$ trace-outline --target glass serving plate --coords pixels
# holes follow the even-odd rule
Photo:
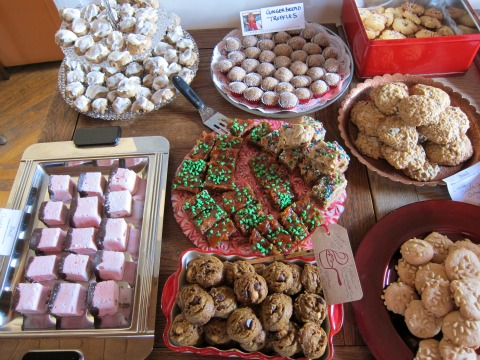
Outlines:
[[[90,110],[82,114],[94,118],[106,120],[131,120],[138,116],[143,115],[132,111],[128,111],[122,114],[118,114],[113,111],[111,104],[109,104],[105,113],[103,114]],[[58,82],[58,88],[63,98],[68,105],[77,111],[78,111],[74,104],[74,99],[69,98],[66,93],[66,78],[67,70],[65,64],[65,59],[64,59],[59,69]],[[194,75],[188,83],[191,83],[197,72],[199,63],[199,50],[193,38],[188,32],[184,30],[184,38],[191,40],[195,46],[193,50],[197,56],[197,60],[194,65],[188,68],[193,71]],[[172,86],[172,88],[175,92],[173,97],[161,103],[156,104],[153,111],[158,110],[175,100],[179,93],[177,89]]]
[[[242,34],[241,29],[235,29],[230,32],[215,46],[212,57],[210,69],[214,85],[220,94],[229,102],[240,109],[245,111],[262,117],[273,118],[289,118],[309,114],[322,109],[334,103],[348,88],[352,80],[354,72],[352,55],[349,49],[343,40],[336,34],[327,28],[319,24],[310,24],[315,26],[329,37],[331,44],[339,53],[338,59],[342,65],[337,73],[343,78],[338,86],[330,88],[326,94],[319,98],[313,98],[306,104],[300,104],[292,110],[283,110],[280,108],[270,108],[266,107],[262,104],[253,105],[245,100],[243,97],[232,97],[228,87],[229,81],[226,75],[219,72],[215,65],[220,60],[226,58],[225,45],[225,39],[229,37],[235,37],[242,38]]]
[[[166,182],[168,166],[169,144],[165,138],[158,136],[152,137],[122,138],[116,147],[101,147],[77,148],[71,141],[38,144],[32,145],[24,153],[6,207],[22,211],[22,219],[16,234],[16,239],[9,256],[0,256],[0,338],[5,358],[21,358],[30,351],[57,351],[72,350],[81,354],[86,358],[97,358],[100,352],[103,359],[117,359],[116,350],[108,350],[116,347],[122,349],[122,355],[130,359],[144,359],[153,348],[157,302],[157,290],[160,265]],[[136,272],[132,288],[131,316],[128,322],[113,328],[103,328],[87,312],[86,319],[86,326],[77,326],[72,329],[64,329],[59,321],[53,318],[53,328],[46,329],[40,325],[38,330],[27,330],[23,316],[13,311],[11,304],[13,291],[18,283],[25,282],[24,270],[27,257],[34,251],[29,248],[29,242],[33,229],[46,227],[38,218],[40,204],[44,201],[49,200],[48,187],[49,176],[53,174],[69,174],[76,183],[80,173],[90,171],[101,172],[104,177],[108,179],[110,171],[119,167],[126,167],[136,172],[146,185],[145,199],[139,223],[134,226],[141,232],[138,253],[134,257]]]

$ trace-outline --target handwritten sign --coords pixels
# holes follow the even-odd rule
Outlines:
[[[336,224],[332,224],[328,226],[328,232],[324,227],[320,227],[313,233],[312,238],[313,247],[315,254],[316,262],[323,283],[325,299],[328,304],[336,304],[349,302],[358,300],[362,298],[363,294],[349,239],[348,234],[346,229]]]
[[[12,248],[15,242],[16,238],[17,231],[21,220],[22,211],[18,210],[6,209],[0,208],[0,255],[4,256],[8,256],[11,254]]]
[[[472,166],[459,172],[458,173],[447,178],[443,179],[447,184],[447,187],[450,195],[453,200],[472,204],[480,206],[480,162]]]
[[[242,26],[242,33],[244,36],[249,35],[291,30],[305,28],[304,6],[303,3],[292,4],[244,11],[240,12],[240,18]]]

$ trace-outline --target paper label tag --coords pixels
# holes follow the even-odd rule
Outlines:
[[[348,234],[346,229],[336,224],[328,225],[328,231],[322,226],[315,231],[312,236],[313,249],[315,253],[316,262],[323,283],[325,299],[328,304],[339,304],[358,300],[362,298],[363,294],[349,239]]]
[[[240,12],[240,17],[242,32],[243,36],[290,30],[305,28],[305,24],[304,7],[303,3],[295,3],[286,5],[249,10]]]
[[[472,204],[476,205],[480,205],[480,161],[474,165],[455,174],[447,178],[443,179],[447,184],[447,187],[450,195],[453,200]]]
[[[22,210],[16,210],[0,208],[0,255],[5,256],[9,256],[11,253],[14,243],[15,243],[17,230],[20,224],[22,214]]]

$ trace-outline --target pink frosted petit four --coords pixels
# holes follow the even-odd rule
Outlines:
[[[86,172],[80,174],[78,182],[78,191],[81,197],[86,197],[93,196],[102,197],[104,194],[104,190],[106,186],[106,180],[104,176],[99,172]]]
[[[40,253],[54,253],[63,251],[66,236],[66,232],[59,228],[36,228],[32,233],[30,240],[30,247],[31,249]]]
[[[60,260],[59,267],[59,275],[63,278],[69,281],[75,282],[76,281],[81,282],[85,282],[89,280],[92,274],[93,266],[91,259],[88,255],[76,254],[68,254]]]
[[[91,314],[96,317],[102,317],[106,315],[112,315],[118,312],[119,302],[119,287],[116,281],[108,280],[90,284],[88,294],[88,308]]]
[[[95,261],[94,259],[95,266],[94,270],[98,278],[102,280],[122,280],[124,275],[125,267],[125,256],[123,252],[109,251],[105,250],[103,251],[99,250],[95,256]]]
[[[12,302],[14,310],[22,314],[42,314],[46,313],[48,300],[50,296],[50,289],[38,283],[20,283],[16,286],[13,298],[13,302]]]
[[[27,265],[25,274],[25,278],[29,281],[34,282],[40,282],[45,281],[54,280],[58,279],[58,257],[55,255],[47,255],[43,256],[33,256],[29,258]]]
[[[98,241],[99,247],[105,250],[120,251],[124,251],[126,250],[129,237],[130,228],[127,223],[123,218],[104,218],[101,223],[98,234]]]
[[[48,186],[48,190],[50,197],[51,201],[70,201],[74,196],[75,184],[72,178],[68,175],[50,175],[49,180]]]
[[[86,289],[83,285],[76,283],[58,283],[53,288],[49,303],[49,312],[53,315],[58,317],[69,316],[80,316],[84,315],[86,307],[86,297],[87,293]]]
[[[132,197],[129,191],[125,190],[120,191],[111,191],[106,195],[105,208],[106,213],[108,217],[112,218],[127,217],[131,215],[132,211]]]
[[[41,205],[39,211],[39,220],[43,222],[46,226],[51,227],[57,227],[66,228],[69,211],[68,207],[62,202],[58,201],[44,201]]]
[[[134,194],[137,190],[139,177],[135,172],[129,169],[123,168],[118,168],[111,172],[109,180],[109,191],[119,191],[126,190],[130,192],[130,194]]]
[[[90,228],[71,228],[68,230],[65,245],[65,250],[73,253],[87,255],[92,255],[96,253],[98,249],[96,243],[97,229],[92,227]]]
[[[70,214],[70,225],[75,228],[96,227],[100,226],[101,218],[101,203],[98,197],[94,196],[89,197],[79,198],[73,200],[71,205]]]

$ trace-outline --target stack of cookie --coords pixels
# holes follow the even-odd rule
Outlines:
[[[444,11],[440,8],[432,6],[426,8],[417,2],[408,1],[400,3],[398,7],[391,7],[385,8],[380,6],[373,9],[359,8],[358,10],[367,35],[368,39],[373,40],[377,39],[382,40],[403,39],[412,37],[419,38],[456,35],[454,28],[456,27],[457,32],[466,34],[477,32],[473,19],[465,10],[451,6]]]
[[[275,261],[269,264],[259,264],[254,266],[246,260],[223,261],[214,256],[203,256],[192,259],[187,265],[185,279],[188,284],[180,288],[177,295],[176,302],[181,313],[176,315],[168,331],[169,341],[176,346],[191,346],[200,347],[208,345],[223,349],[240,349],[247,352],[260,352],[270,355],[279,355],[283,357],[304,356],[312,359],[321,357],[325,353],[328,342],[328,335],[324,328],[328,307],[322,296],[323,290],[317,267],[308,263],[299,263]]]
[[[399,280],[388,285],[383,296],[387,309],[405,317],[405,322],[411,334],[421,339],[416,358],[426,357],[448,359],[476,359],[475,349],[480,348],[480,246],[466,239],[454,243],[446,236],[434,231],[424,238],[413,238],[405,242],[400,249],[401,257],[396,267]],[[438,334],[442,335],[440,340]]]
[[[439,165],[446,166],[456,166],[468,160],[473,154],[472,144],[466,133],[470,126],[469,118],[460,108],[450,106],[450,97],[446,92],[436,87],[420,84],[409,87],[401,82],[381,84],[372,90],[368,99],[357,102],[352,109],[350,115],[351,122],[357,126],[359,131],[355,144],[359,151],[364,155],[377,159],[385,159],[389,164],[409,177],[419,181],[431,181],[437,176],[440,170]]]

